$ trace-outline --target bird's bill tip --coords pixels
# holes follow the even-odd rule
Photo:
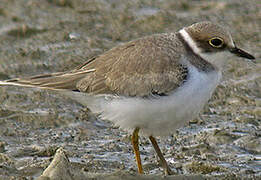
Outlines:
[[[256,59],[255,58],[254,56],[243,50],[239,48],[235,47],[231,49],[230,52],[240,57],[246,58],[252,60]]]

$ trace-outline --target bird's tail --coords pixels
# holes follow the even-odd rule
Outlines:
[[[40,75],[24,78],[17,78],[1,81],[0,82],[0,86],[3,85],[12,85],[17,86],[32,87],[36,87],[45,89],[68,90],[77,90],[76,85],[78,81],[86,76],[86,74],[93,72],[96,69],[90,69],[86,70],[80,69],[78,69],[73,71],[67,72],[63,72],[47,74]]]

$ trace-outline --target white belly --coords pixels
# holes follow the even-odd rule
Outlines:
[[[153,99],[135,98],[124,98],[120,97],[116,98],[112,98],[109,96],[96,96],[94,97],[86,94],[82,94],[87,98],[79,97],[78,101],[87,106],[94,112],[101,114],[101,118],[111,121],[117,126],[132,133],[134,128],[139,127],[142,134],[146,136],[166,136],[173,132],[178,128],[184,125],[188,121],[194,119],[209,99],[218,84],[221,77],[221,73],[216,71],[207,74],[203,72],[200,72],[193,66],[189,68],[189,74],[188,79],[185,83],[169,96],[165,96]]]

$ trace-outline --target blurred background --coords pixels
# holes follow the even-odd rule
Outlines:
[[[199,118],[192,121],[169,137],[160,141],[160,146],[175,173],[182,175],[204,174],[214,178],[242,178],[257,179],[261,177],[261,130],[261,70],[260,59],[261,45],[260,41],[261,13],[261,5],[259,0],[223,0],[219,1],[189,0],[172,1],[168,0],[134,0],[130,1],[112,0],[43,0],[39,1],[31,0],[0,0],[0,80],[17,77],[69,70],[119,44],[141,37],[157,33],[174,32],[185,26],[201,21],[208,20],[225,26],[231,33],[237,45],[251,53],[256,57],[257,63],[253,64],[236,57],[229,59],[224,74],[223,80],[208,105],[206,105]],[[64,147],[72,167],[80,172],[84,170],[86,177],[91,173],[111,173],[119,171],[136,174],[136,166],[129,135],[108,122],[97,119],[88,109],[69,99],[51,91],[30,88],[0,87],[0,179],[28,179],[40,176],[44,170],[49,164],[58,147]],[[155,174],[162,173],[152,147],[147,139],[141,137],[141,151],[146,173]]]

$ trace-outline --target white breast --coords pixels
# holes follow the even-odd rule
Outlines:
[[[178,128],[184,125],[188,121],[196,117],[207,101],[208,101],[216,87],[221,77],[221,73],[216,71],[210,72],[211,73],[200,72],[193,66],[188,66],[189,74],[188,79],[185,83],[169,96],[165,96],[153,99],[112,97],[108,95],[98,96],[93,96],[82,93],[74,93],[74,99],[78,100],[81,103],[89,107],[93,112],[101,114],[101,118],[112,121],[115,125],[132,133],[134,128],[139,127],[143,135],[148,136],[152,135],[155,136],[164,136],[168,135]]]

